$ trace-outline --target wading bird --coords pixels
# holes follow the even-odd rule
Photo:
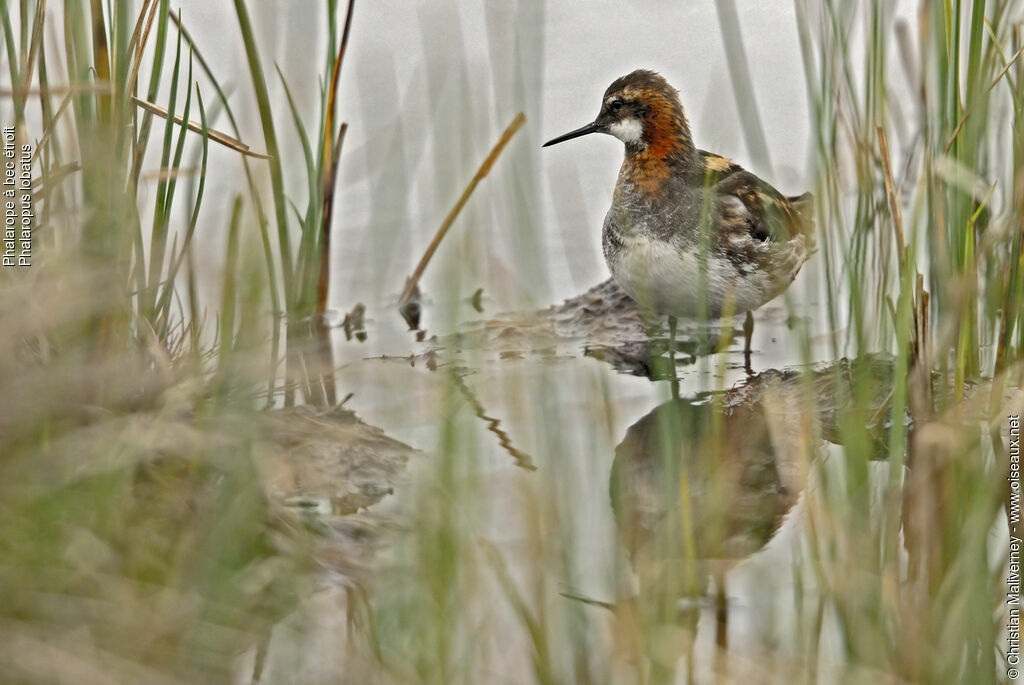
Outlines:
[[[753,319],[751,312],[786,290],[813,250],[813,196],[786,197],[751,173],[723,157],[696,148],[677,92],[659,73],[640,69],[614,81],[606,90],[598,117],[591,123],[545,143],[544,147],[592,133],[609,133],[625,143],[625,156],[603,228],[603,252],[614,280],[646,313],[669,316],[670,352],[674,349],[676,317],[716,318],[744,313],[745,357],[749,371]]]

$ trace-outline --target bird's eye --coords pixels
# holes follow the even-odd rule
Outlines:
[[[625,105],[624,101],[620,99],[616,99],[611,102],[609,106],[612,112],[617,111],[621,109]]]

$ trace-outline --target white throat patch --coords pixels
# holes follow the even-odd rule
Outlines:
[[[638,119],[630,117],[621,121],[616,122],[608,127],[608,132],[626,144],[633,144],[638,143],[642,140],[643,132],[643,125]]]

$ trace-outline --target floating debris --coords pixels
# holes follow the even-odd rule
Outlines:
[[[483,313],[484,309],[482,303],[483,289],[482,287],[477,289],[474,293],[471,298],[471,303],[474,309],[479,313]]]
[[[342,325],[345,332],[346,340],[350,340],[354,337],[360,342],[365,342],[367,338],[365,323],[365,317],[366,307],[361,303],[357,303],[350,312],[345,315]]]

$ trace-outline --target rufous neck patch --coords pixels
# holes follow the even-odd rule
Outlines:
[[[643,100],[648,103],[648,110],[643,120],[644,128],[642,145],[628,146],[621,174],[641,192],[659,195],[665,181],[675,173],[686,173],[692,165],[695,153],[686,119],[680,105],[654,90],[643,94]]]

